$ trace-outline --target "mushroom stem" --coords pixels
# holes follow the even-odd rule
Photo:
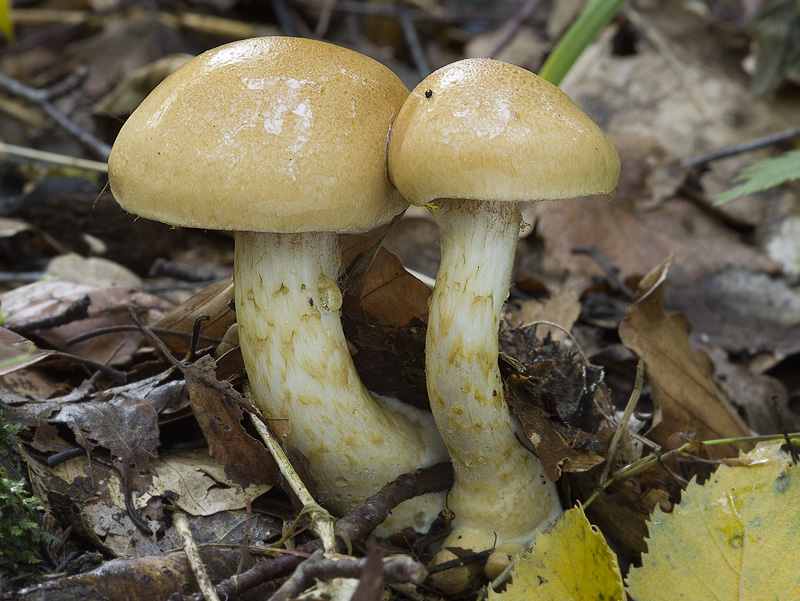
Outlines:
[[[288,443],[304,455],[316,482],[316,498],[334,513],[344,514],[359,506],[364,500],[399,475],[446,460],[447,453],[430,414],[401,404],[393,399],[375,397],[362,385],[350,356],[340,320],[341,294],[336,284],[340,255],[336,233],[325,232],[287,233],[236,232],[235,240],[235,298],[241,348],[256,403],[269,417],[289,419]],[[401,504],[393,513],[394,525],[424,528],[444,505],[442,494],[419,497]]]
[[[495,542],[516,542],[527,544],[533,539],[537,527],[545,525],[561,511],[554,484],[547,480],[538,458],[519,442],[525,435],[506,405],[498,364],[498,332],[502,306],[508,294],[521,216],[517,203],[442,199],[434,202],[432,212],[440,227],[442,258],[432,299],[426,341],[426,367],[429,397],[436,422],[450,452],[456,481],[448,497],[448,506],[455,512],[454,529],[443,545],[479,550],[491,548]]]

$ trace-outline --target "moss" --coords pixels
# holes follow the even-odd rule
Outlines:
[[[13,460],[20,426],[8,422],[4,413],[0,412],[0,581],[18,573],[21,566],[41,563],[39,554],[42,544],[53,537],[42,528],[44,510],[38,499],[28,492],[24,478],[20,476]]]

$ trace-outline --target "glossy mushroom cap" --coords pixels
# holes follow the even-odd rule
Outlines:
[[[577,107],[567,95],[547,81],[520,67],[492,59],[466,59],[441,68],[429,76],[412,91],[393,124],[389,154],[390,177],[409,203],[420,206],[439,198],[450,198],[505,201],[529,201],[561,199],[612,192],[616,185],[620,168],[618,153],[603,131]]]
[[[109,158],[110,185],[115,198],[126,211],[151,219],[185,227],[276,232],[363,230],[402,211],[405,205],[386,177],[385,162],[388,126],[407,94],[407,88],[388,68],[362,54],[327,43],[300,38],[268,37],[238,41],[200,54],[173,73],[145,99],[123,126]]]

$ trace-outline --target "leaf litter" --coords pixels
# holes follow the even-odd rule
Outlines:
[[[683,2],[632,5],[583,56],[562,86],[611,135],[623,158],[622,180],[614,198],[538,204],[524,213],[531,226],[520,241],[515,288],[508,303],[500,358],[511,407],[569,506],[605,491],[585,508],[590,519],[615,545],[622,564],[659,554],[656,529],[647,525],[653,510],[665,523],[698,484],[724,475],[740,444],[702,445],[707,439],[793,430],[800,421],[795,400],[797,272],[791,226],[799,201],[796,186],[786,185],[714,207],[713,201],[748,164],[772,154],[769,149],[710,163],[698,171],[685,163],[691,158],[798,122],[797,100],[778,91],[773,101],[754,100],[742,60],[749,54],[750,35],[740,26],[754,14],[729,14],[711,2],[703,13]],[[171,567],[172,579],[152,578],[137,594],[166,597],[194,581],[178,554],[157,555],[180,545],[168,521],[175,506],[191,515],[197,541],[237,543],[273,540],[297,515],[230,391],[246,391],[246,376],[237,348],[230,278],[230,239],[211,233],[175,230],[125,217],[96,180],[4,161],[0,186],[7,200],[0,235],[0,265],[22,278],[50,272],[62,280],[10,286],[1,298],[6,329],[0,331],[2,404],[11,421],[28,425],[19,442],[35,489],[48,502],[66,542],[47,560],[53,569],[73,551],[100,550],[113,558],[104,574],[89,572],[79,584],[112,597],[136,570],[158,569],[138,555],[153,554]],[[426,406],[423,353],[429,289],[405,272],[404,265],[434,277],[439,253],[430,219],[412,211],[386,239],[393,255],[380,248],[369,272],[345,282],[344,325],[356,365],[371,389]],[[55,22],[20,26],[20,54],[0,57],[1,71],[41,87],[88,65],[81,94],[66,94],[56,104],[70,113],[110,144],[119,125],[91,105],[110,95],[124,75],[169,54],[210,47],[229,40],[188,12],[179,31],[164,10],[154,25],[151,14],[133,7],[125,21],[99,17],[95,30],[74,29]],[[83,148],[20,103],[18,123],[0,122],[2,138],[20,143],[37,138],[48,149],[81,156]],[[99,255],[134,272],[142,287],[69,282],[70,271],[90,271],[89,262],[64,269],[51,259],[71,252]],[[546,53],[559,11],[535,11],[507,55],[532,64]],[[442,29],[430,39],[443,56],[461,58],[468,40],[496,46],[506,30],[495,23],[481,31]],[[237,572],[242,549],[206,549],[203,560],[219,581]],[[126,316],[132,305],[180,363],[177,369],[158,355]],[[206,288],[152,269],[156,257],[198,273],[212,271],[217,283]],[[630,422],[619,424],[640,358],[647,366],[646,382]],[[343,239],[344,267],[375,247],[374,239]],[[87,317],[52,326],[38,320],[63,318],[86,295],[90,298]],[[413,86],[415,76],[404,64],[404,50],[385,46],[390,64]],[[610,482],[601,482],[611,438],[620,426],[627,429],[609,467]],[[47,25],[62,32],[31,51],[24,40]],[[372,24],[361,32],[370,43],[383,43]],[[548,321],[563,327],[522,327],[532,321]],[[775,415],[771,397],[777,397],[783,421]],[[377,590],[374,565],[366,576]],[[590,539],[586,524],[572,528]],[[61,585],[58,579],[47,587],[50,595]],[[109,378],[125,373],[128,385]],[[230,532],[229,538],[211,536],[211,531]],[[162,46],[142,43],[155,35]],[[399,550],[384,543],[382,554]],[[292,427],[277,420],[272,429]]]

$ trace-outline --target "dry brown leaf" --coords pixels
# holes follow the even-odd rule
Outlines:
[[[151,461],[156,457],[159,440],[158,413],[147,400],[135,396],[122,395],[98,401],[63,405],[57,417],[52,419],[51,423],[57,422],[65,424],[72,430],[81,446],[90,451],[97,446],[101,446],[110,452],[117,466],[133,488],[142,491],[150,484],[152,476]]]
[[[225,389],[231,390],[229,384],[217,380],[215,372],[215,363],[212,357],[204,356],[193,364],[180,367],[185,378],[195,416],[204,434],[212,454],[219,463],[224,466],[226,476],[244,488],[252,483],[275,484],[279,479],[278,468],[265,446],[247,433],[241,423],[245,413],[241,406],[237,404],[225,393]]]
[[[128,311],[128,307],[133,307],[146,323],[158,318],[162,313],[173,309],[171,304],[145,292],[122,287],[99,287],[68,282],[47,282],[41,281],[0,294],[6,324],[10,328],[43,318],[61,314],[75,301],[87,295],[91,302],[88,309],[88,318],[53,328],[37,330],[36,335],[54,348],[100,363],[107,363],[112,356],[111,365],[117,365],[127,363],[141,343],[141,335],[138,330],[110,333],[70,345],[66,342],[72,337],[109,326],[132,326]]]
[[[730,267],[737,267],[758,272],[777,272],[781,265],[742,242],[737,232],[728,229],[687,200],[676,198],[661,204],[658,209],[645,212],[635,210],[633,202],[620,196],[612,198],[593,198],[562,202],[537,202],[540,222],[537,230],[544,239],[547,249],[563,266],[576,273],[602,275],[602,271],[594,260],[586,256],[573,254],[573,249],[581,247],[593,247],[619,270],[622,278],[643,274],[669,254],[674,254],[672,277],[676,281],[694,280]]]
[[[360,376],[367,387],[377,393],[393,396],[419,407],[428,406],[424,372],[425,327],[428,314],[427,300],[432,291],[404,269],[398,258],[384,248],[380,247],[370,267],[362,276],[350,281],[344,297],[342,322],[346,336],[356,350],[353,359]],[[349,235],[343,237],[343,266],[348,267],[359,257],[371,252],[377,242],[373,238]]]
[[[580,315],[581,309],[580,301],[577,293],[570,286],[557,286],[547,299],[525,301],[519,304],[519,316],[524,324],[541,321],[550,321],[561,326],[569,333]],[[541,340],[549,336],[554,340],[564,340],[567,336],[566,332],[561,329],[542,324],[535,327],[535,333]]]
[[[374,324],[390,328],[407,324],[413,317],[427,322],[428,308],[427,302],[432,290],[405,270],[399,259],[387,250],[380,248],[368,270],[360,278],[349,281],[348,294],[358,292],[358,307]],[[375,248],[376,240],[365,236],[346,235],[341,237],[342,243],[342,264],[348,267],[358,258],[371,252]]]
[[[622,277],[644,274],[670,252],[675,256],[671,277],[673,281],[698,278],[733,265],[758,272],[777,272],[781,266],[742,240],[739,232],[727,226],[764,224],[765,209],[783,204],[777,197],[769,203],[754,197],[740,199],[721,208],[722,216],[696,196],[690,199],[678,195],[687,173],[679,161],[796,125],[797,98],[788,103],[793,122],[783,122],[775,108],[753,99],[749,80],[732,56],[746,48],[747,39],[732,28],[694,10],[684,2],[669,0],[637,5],[632,11],[641,18],[626,25],[636,42],[636,53],[623,57],[613,54],[611,35],[585,51],[560,87],[603,128],[620,151],[622,170],[620,184],[614,199],[593,199],[554,203],[536,203],[542,217],[538,231],[561,264],[574,272],[600,276],[600,269],[588,257],[571,255],[573,248],[593,246],[614,266],[620,268]],[[700,181],[708,196],[730,185],[730,178],[755,158],[749,153],[714,163]],[[777,216],[769,215],[768,222],[779,222]],[[784,206],[794,206],[788,196]]]
[[[586,471],[602,462],[606,444],[592,433],[600,420],[595,401],[602,378],[602,370],[596,366],[586,365],[578,354],[552,339],[541,341],[534,334],[532,328],[513,329],[508,327],[500,327],[500,367],[506,393],[506,400],[511,411],[519,420],[527,437],[535,447],[549,480],[556,481],[563,471],[570,472]]]
[[[701,441],[714,439],[745,436],[749,434],[748,428],[714,384],[710,375],[702,370],[689,343],[687,322],[681,314],[665,314],[663,286],[671,263],[670,256],[657,267],[647,274],[640,284],[636,300],[628,310],[628,315],[619,328],[619,334],[623,343],[644,361],[659,416],[649,434],[652,439],[663,446],[673,434],[681,432],[688,435],[693,434]],[[710,447],[709,451],[715,458],[735,454],[738,450],[730,445]]]
[[[154,325],[153,329],[170,349],[179,352],[187,352],[195,321],[201,315],[208,315],[210,319],[202,322],[200,333],[199,347],[203,348],[209,344],[218,344],[228,329],[235,321],[235,313],[229,304],[233,299],[233,278],[226,278],[203,289],[166,314]]]
[[[778,420],[772,399],[777,397],[784,426],[790,432],[797,431],[800,421],[789,400],[789,394],[784,383],[776,378],[755,372],[745,365],[733,362],[724,350],[711,347],[701,348],[713,363],[714,379],[718,386],[737,407],[745,418],[748,425],[754,432],[762,434],[779,433],[783,429]]]
[[[691,321],[694,335],[709,344],[723,348],[732,353],[746,352],[751,355],[764,351],[773,353],[780,359],[800,352],[800,293],[783,279],[735,267],[730,269],[709,275],[696,282],[682,286],[672,291],[668,298],[669,306],[686,314]]]

